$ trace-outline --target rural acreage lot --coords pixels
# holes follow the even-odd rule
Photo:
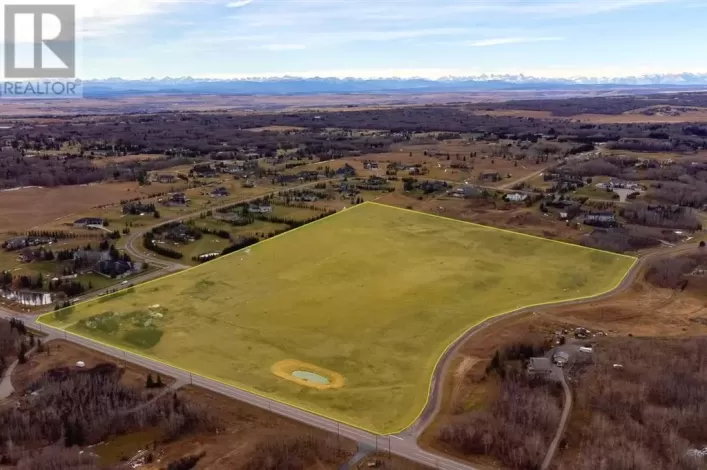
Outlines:
[[[525,306],[597,295],[615,287],[635,262],[634,258],[371,203],[365,203],[236,253],[186,271],[109,296],[46,315],[39,320],[125,349],[379,433],[395,433],[408,426],[425,406],[432,372],[441,354],[460,334],[487,318]],[[301,373],[329,371],[344,377],[343,387],[326,389],[309,387],[274,374],[270,368],[283,361],[297,361],[317,367]]]

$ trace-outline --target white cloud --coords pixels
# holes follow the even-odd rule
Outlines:
[[[253,0],[236,0],[238,1],[231,2],[226,5],[227,7],[232,8],[239,8],[247,5],[253,2]]]
[[[539,42],[561,41],[565,38],[557,37],[503,37],[501,38],[494,38],[472,41],[467,41],[462,44],[474,47],[484,47],[500,45],[517,44]]]

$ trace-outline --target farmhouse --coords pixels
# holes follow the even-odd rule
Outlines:
[[[3,243],[2,248],[7,251],[11,251],[16,250],[27,247],[38,246],[57,242],[55,238],[47,237],[39,237],[33,236],[31,237],[18,237],[12,238],[8,240]]]
[[[502,178],[499,172],[489,171],[484,171],[479,175],[479,179],[482,181],[486,181],[497,182],[501,180]]]
[[[176,176],[169,174],[162,174],[157,176],[157,181],[160,183],[167,184],[174,183],[176,180]]]
[[[248,212],[251,213],[261,213],[259,214],[271,213],[273,209],[271,204],[249,204],[248,208]]]
[[[350,165],[347,163],[341,168],[337,169],[335,173],[336,173],[337,176],[346,177],[351,177],[356,176],[356,172],[354,168]]]
[[[189,226],[185,224],[178,224],[178,225],[171,227],[166,231],[165,235],[165,239],[166,239],[181,243],[190,243],[196,240],[197,236],[196,232]]]
[[[224,197],[229,196],[229,192],[227,188],[223,187],[219,187],[214,189],[211,193],[211,197]]]
[[[189,199],[187,198],[185,193],[175,193],[171,195],[170,194],[169,201],[170,203],[183,205],[188,203]]]
[[[24,237],[16,237],[5,241],[2,246],[6,251],[10,251],[19,249],[23,248],[27,246],[27,239]]]
[[[543,376],[548,375],[552,373],[552,363],[549,358],[543,357],[534,357],[529,360],[527,368],[527,373],[538,376]]]
[[[25,263],[29,263],[33,261],[38,258],[39,254],[39,252],[31,249],[32,248],[24,248],[20,253],[18,257],[18,261]]]
[[[389,182],[384,178],[376,176],[371,176],[366,180],[365,185],[375,186],[385,185]]]
[[[299,180],[299,178],[295,175],[278,175],[276,181],[274,182],[281,184],[293,183]]]
[[[154,213],[156,209],[155,208],[154,204],[145,204],[138,202],[132,202],[124,205],[122,209],[123,214],[138,215],[148,213]]]
[[[132,263],[127,261],[109,259],[98,262],[94,271],[98,274],[113,278],[132,273],[134,271],[134,267]]]
[[[376,170],[379,168],[379,164],[375,162],[367,161],[365,162],[364,163],[364,169],[367,170]]]
[[[87,250],[79,249],[72,254],[72,258],[75,262],[77,264],[84,266],[93,266],[102,261],[110,259],[110,256],[108,252],[103,252]]]
[[[615,214],[608,212],[598,212],[596,213],[588,213],[585,217],[584,222],[586,225],[602,227],[614,227],[618,225],[618,223]]]
[[[87,217],[89,218],[82,218],[74,221],[73,226],[76,228],[85,228],[93,226],[106,226],[106,220],[102,218]]]
[[[213,164],[200,164],[193,167],[190,172],[191,173],[199,177],[206,178],[217,177],[217,172]]]
[[[479,197],[483,195],[483,189],[477,187],[473,185],[464,185],[459,188],[453,190],[448,194],[452,197],[463,198],[472,198]]]
[[[302,171],[298,173],[298,178],[303,181],[317,181],[319,177],[319,173],[316,171]]]
[[[508,194],[505,199],[510,202],[523,202],[527,200],[528,199],[528,195],[519,193],[514,193],[512,194]]]

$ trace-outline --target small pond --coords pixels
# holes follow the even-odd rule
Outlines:
[[[318,374],[309,371],[297,370],[293,372],[292,371],[291,375],[299,379],[324,385],[328,385],[330,382],[328,378]]]

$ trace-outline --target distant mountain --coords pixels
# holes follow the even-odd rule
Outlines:
[[[460,77],[445,77],[437,79],[415,78],[343,78],[323,77],[307,78],[287,76],[274,78],[216,79],[203,79],[188,77],[151,78],[140,80],[127,80],[119,78],[100,80],[88,80],[84,82],[84,95],[89,96],[112,96],[146,94],[213,94],[236,95],[265,95],[320,94],[401,93],[476,92],[524,90],[570,90],[580,88],[701,88],[707,86],[707,74],[682,73],[678,74],[661,74],[619,77],[586,77],[546,78],[523,75],[487,75]]]

